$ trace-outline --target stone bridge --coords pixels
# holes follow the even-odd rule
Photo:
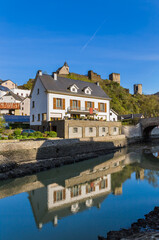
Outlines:
[[[145,118],[140,120],[139,122],[141,126],[142,137],[146,139],[149,138],[149,137],[151,133],[152,129],[158,126],[159,126],[159,117],[156,117],[152,118]]]

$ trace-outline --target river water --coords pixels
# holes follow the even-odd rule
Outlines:
[[[90,240],[98,240],[98,235],[105,236],[109,230],[117,230],[130,227],[131,223],[135,221],[139,218],[143,218],[145,214],[152,210],[155,206],[159,206],[159,145],[143,146],[138,146],[126,149],[103,156],[78,163],[69,165],[43,172],[34,175],[12,180],[0,182],[0,240],[15,240],[19,239],[28,240],[28,239],[41,240],[45,239],[50,240],[81,240],[85,239]]]

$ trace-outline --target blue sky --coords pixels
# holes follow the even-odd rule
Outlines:
[[[91,69],[98,73],[105,79],[112,72],[116,72],[121,74],[121,85],[132,90],[135,83],[143,83],[143,93],[154,93],[159,91],[159,24],[159,0],[97,0],[99,1],[82,0],[78,1],[72,0],[62,1],[64,0],[31,0],[13,0],[0,0],[0,79],[11,79],[18,84],[23,84],[30,78],[34,78],[38,69],[42,69],[50,74],[63,64],[66,59],[70,67],[70,71],[85,74]]]

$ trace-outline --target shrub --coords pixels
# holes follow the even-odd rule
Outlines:
[[[34,133],[30,133],[27,135],[31,138],[35,137],[34,136]]]
[[[15,129],[14,132],[15,137],[16,136],[20,136],[21,134],[21,129]]]
[[[54,131],[50,131],[49,133],[49,137],[53,137],[51,138],[56,137],[57,137],[57,133]]]
[[[22,135],[23,136],[28,137],[28,133],[27,132],[23,132]]]
[[[35,133],[34,131],[34,136],[37,138],[43,137],[43,133],[42,133],[38,131],[36,131]]]
[[[16,137],[16,139],[22,139],[24,137],[22,135],[18,135],[14,137]]]
[[[1,137],[2,140],[8,140],[8,137]]]
[[[27,139],[28,137],[29,136],[23,135],[22,134],[22,139]]]
[[[47,137],[49,135],[49,131],[45,131],[44,135],[45,134]]]
[[[9,140],[14,139],[14,136],[10,134],[8,137]]]

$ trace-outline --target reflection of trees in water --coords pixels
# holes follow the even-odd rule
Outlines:
[[[158,171],[150,170],[146,170],[145,173],[145,178],[149,183],[150,184],[154,187],[158,187],[159,186],[158,183],[159,172]]]
[[[142,168],[140,168],[138,164],[134,163],[136,164],[128,165],[126,165],[123,169],[122,171],[114,173],[111,175],[112,185],[112,190],[114,191],[116,187],[120,187],[126,180],[131,178],[131,174],[134,172],[136,172],[136,178],[139,174],[140,176],[140,172]]]

